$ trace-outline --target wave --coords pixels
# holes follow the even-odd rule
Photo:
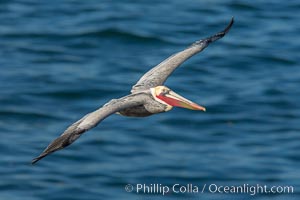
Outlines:
[[[7,118],[18,119],[23,119],[21,120],[28,119],[52,119],[56,120],[61,118],[54,116],[53,116],[46,113],[29,112],[25,111],[15,111],[11,110],[11,111],[2,110],[1,112],[0,110],[0,120],[3,116],[6,120]]]
[[[44,39],[65,39],[93,37],[108,38],[116,38],[127,39],[132,41],[153,43],[172,43],[172,42],[162,38],[158,36],[144,35],[137,33],[132,32],[118,29],[119,28],[106,28],[108,29],[98,30],[87,30],[67,32],[62,32],[60,33],[56,32],[52,32],[46,31],[48,32],[12,32],[2,33],[1,36],[5,38],[10,39],[18,38],[19,39],[32,38],[39,39],[37,38]]]

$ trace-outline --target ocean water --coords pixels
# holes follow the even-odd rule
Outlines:
[[[300,42],[299,38],[300,2],[295,0],[287,1],[190,0],[142,1],[127,0],[119,1],[93,1],[67,0],[61,1],[12,0],[0,2],[0,134],[0,199],[24,200],[139,199],[300,199],[300,105]],[[223,29],[234,15],[235,24],[226,36],[186,62],[167,80],[166,85],[183,96],[206,107],[207,113],[175,108],[169,112],[145,118],[129,118],[113,115],[105,120],[97,127],[88,132],[68,148],[53,154],[34,165],[29,164],[51,141],[62,133],[71,123],[99,107],[111,99],[127,95],[135,82],[148,70],[172,54],[185,48],[196,40],[209,36]],[[239,194],[223,191],[226,186],[244,186],[249,190]],[[277,192],[252,192],[252,187],[265,185],[269,189],[276,185]],[[158,184],[159,188],[170,188],[169,192],[163,195],[161,191],[154,191],[154,184]],[[184,186],[181,191],[171,191],[174,184]],[[282,191],[285,186],[293,186],[293,192]],[[184,191],[188,184],[194,191]],[[137,186],[147,186],[137,192]]]

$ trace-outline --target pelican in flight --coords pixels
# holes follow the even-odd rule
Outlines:
[[[232,18],[229,24],[224,30],[209,37],[195,42],[190,46],[184,50],[174,54],[153,68],[142,76],[137,83],[133,86],[129,95],[117,99],[113,99],[95,111],[86,115],[67,128],[59,137],[49,144],[49,145],[39,156],[32,160],[32,164],[33,164],[48,155],[56,151],[64,148],[68,146],[78,139],[82,134],[96,126],[103,120],[114,113],[120,114],[124,116],[143,117],[171,110],[174,106],[188,109],[205,111],[205,108],[177,94],[167,87],[163,85],[166,80],[173,72],[173,71],[189,58],[205,49],[209,44],[225,36],[233,24],[234,20]]]

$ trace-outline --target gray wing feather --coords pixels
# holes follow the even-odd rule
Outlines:
[[[185,61],[194,55],[200,52],[206,48],[209,44],[221,38],[226,35],[226,34],[230,29],[234,21],[233,18],[232,18],[228,26],[222,31],[210,37],[197,41],[187,48],[186,49],[171,56],[162,62],[142,76],[138,82],[133,86],[131,92],[134,93],[139,91],[142,90],[148,89],[156,86],[163,85],[167,78],[171,75],[174,70],[178,67]]]
[[[86,115],[82,118],[74,123],[65,130],[64,133],[52,142],[49,145],[42,153],[41,155],[36,158],[32,160],[32,165],[38,161],[51,153],[64,148],[71,144],[80,137],[83,133],[96,126],[103,120],[110,115],[123,109],[140,105],[143,105],[149,96],[143,93],[138,94],[134,94],[130,95],[117,99],[112,100],[97,110]]]

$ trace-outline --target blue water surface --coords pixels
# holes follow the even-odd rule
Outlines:
[[[132,0],[110,1],[53,0],[49,1],[25,0],[0,1],[0,151],[0,199],[19,200],[143,199],[276,199],[300,199],[300,105],[300,42],[299,38],[300,2],[295,0],[285,1],[194,0],[136,1]],[[98,108],[111,99],[127,95],[135,82],[148,70],[172,54],[183,49],[196,40],[209,36],[223,29],[234,15],[235,21],[233,28],[226,36],[186,62],[167,80],[166,85],[178,93],[206,107],[207,113],[175,108],[169,112],[145,118],[128,118],[112,115],[69,147],[42,160],[34,166],[30,165],[31,160],[40,154],[45,147],[77,119]],[[221,186],[258,185],[275,186],[293,186],[293,193],[281,192],[274,193],[242,194],[211,192],[208,187],[214,184]],[[159,184],[170,187],[176,183],[183,185],[191,184],[199,187],[199,192],[170,192],[166,194],[136,191],[136,184]],[[132,184],[134,191],[128,192],[124,189],[127,184]],[[202,192],[204,184],[207,188]]]

